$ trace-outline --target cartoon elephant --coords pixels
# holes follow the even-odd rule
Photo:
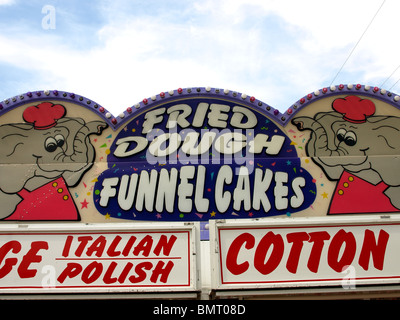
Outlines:
[[[376,108],[373,101],[355,96],[346,96],[348,97],[335,99],[332,104],[333,111],[317,113],[313,118],[304,116],[295,118],[291,121],[300,130],[312,130],[306,146],[307,155],[311,157],[315,163],[321,167],[330,180],[338,180],[330,206],[328,214],[398,212],[400,208],[400,118],[393,116],[381,116],[375,115]]]
[[[0,219],[9,220],[80,220],[79,214],[68,188],[76,186],[87,170],[92,167],[95,156],[95,150],[88,137],[93,134],[100,135],[107,125],[104,121],[94,121],[86,123],[82,118],[65,118],[66,110],[64,106],[48,102],[44,102],[38,105],[26,108],[23,114],[23,118],[27,123],[7,124],[0,126]]]

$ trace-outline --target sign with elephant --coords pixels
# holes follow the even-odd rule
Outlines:
[[[72,221],[95,222],[136,221],[205,221],[212,219],[264,218],[274,216],[318,216],[346,214],[393,213],[400,211],[400,175],[399,171],[400,123],[399,97],[389,92],[368,86],[354,85],[340,85],[316,91],[302,98],[283,113],[252,97],[234,91],[209,88],[190,88],[160,93],[128,108],[116,117],[98,104],[82,96],[57,90],[29,92],[4,101],[0,104],[0,219],[4,221]]]

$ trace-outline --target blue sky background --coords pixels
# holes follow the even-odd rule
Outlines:
[[[329,85],[383,1],[369,0],[333,1],[257,0],[148,1],[108,0],[91,1],[63,0],[0,0],[0,101],[33,90],[55,89],[77,93],[97,102],[116,115],[143,99],[167,90],[187,87],[208,86],[247,93],[280,110],[284,111],[300,98],[315,90]],[[359,83],[374,86],[381,86],[396,93],[400,92],[400,69],[399,40],[398,40],[400,0],[386,0],[381,10],[333,84]],[[42,22],[49,15],[41,10],[46,6],[54,7],[55,29],[43,28]]]

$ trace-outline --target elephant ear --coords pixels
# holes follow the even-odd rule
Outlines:
[[[400,118],[388,116],[376,116],[368,119],[368,122],[372,123],[371,132],[371,136],[376,137],[374,144],[369,151],[369,161],[371,162],[371,166],[381,177],[386,184],[390,186],[396,186],[400,185],[400,170],[397,169],[400,167]]]
[[[377,139],[373,148],[372,153],[375,155],[400,155],[400,117],[384,116],[376,116],[368,119],[371,124],[371,134]]]
[[[33,164],[35,164],[35,160],[31,154],[26,150],[29,150],[29,142],[32,134],[31,131],[33,127],[27,124],[12,124],[0,126],[0,189],[6,193],[16,193],[23,188],[27,180],[34,176]]]

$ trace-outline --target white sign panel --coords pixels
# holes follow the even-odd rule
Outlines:
[[[213,282],[214,289],[265,288],[278,287],[340,286],[364,284],[400,283],[400,218],[392,216],[383,218],[371,217],[342,218],[270,219],[245,223],[236,221],[211,222],[213,254],[214,265]]]
[[[196,256],[198,241],[198,233],[194,224],[188,225],[179,223],[167,225],[154,224],[102,225],[41,225],[31,225],[25,229],[6,226],[0,226],[0,293],[31,292],[38,293],[61,292],[127,292],[192,291],[197,290],[197,277]]]

